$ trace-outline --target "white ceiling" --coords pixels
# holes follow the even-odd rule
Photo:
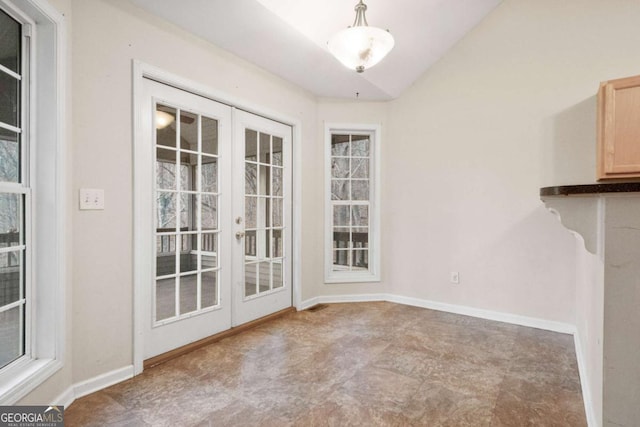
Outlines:
[[[326,41],[336,32],[352,24],[355,17],[354,7],[357,0],[131,0],[135,4],[233,53],[322,97],[355,98],[359,92],[359,99],[374,100],[389,100],[397,97],[459,40],[482,20],[502,0],[364,0],[368,7],[366,15],[369,25],[388,29],[395,38],[395,48],[381,63],[361,74],[343,67],[327,50]]]

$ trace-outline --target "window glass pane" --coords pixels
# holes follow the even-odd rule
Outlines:
[[[352,228],[351,237],[351,248],[368,248],[369,236],[368,228],[358,227]]]
[[[331,196],[332,200],[349,200],[350,196],[350,180],[331,180]]]
[[[333,230],[333,248],[340,249],[344,249],[349,248],[350,236],[350,232],[349,228],[341,227],[335,227]]]
[[[0,313],[0,367],[4,366],[23,355],[22,347],[23,337],[21,333],[23,320],[22,310],[21,305]]]
[[[181,111],[180,118],[180,139],[181,143],[180,145],[182,150],[198,151],[198,126],[197,115],[189,112]]]
[[[350,250],[333,250],[333,271],[348,271],[350,265],[349,258]]]
[[[211,158],[202,156],[201,177],[201,191],[206,192],[217,192],[218,169],[217,162],[217,158]]]
[[[362,205],[354,205],[351,210],[352,218],[352,226],[368,226],[369,221],[369,217],[368,206]]]
[[[202,117],[202,152],[206,154],[218,155],[218,121],[207,117]]]
[[[331,156],[349,156],[349,140],[350,139],[349,135],[339,135],[335,134],[331,136]]]
[[[334,207],[333,212],[333,226],[349,226],[350,224],[349,218],[350,210],[350,206],[339,205]]]
[[[20,151],[19,134],[0,128],[0,181],[9,182],[20,182]]]
[[[202,281],[201,286],[201,307],[204,308],[210,307],[218,304],[218,296],[217,288],[218,290],[217,278],[218,276],[217,271],[208,271],[202,273],[201,278]]]
[[[0,10],[0,64],[14,72],[20,75],[20,61],[21,29],[21,25],[7,14]]]
[[[369,178],[369,159],[359,159],[355,158],[357,159],[352,159],[351,164],[351,178]]]
[[[175,288],[176,278],[170,278],[168,279],[156,280],[156,320],[163,320],[175,316]]]
[[[352,194],[351,195],[351,200],[369,200],[369,180],[352,180],[351,183]]]
[[[352,250],[352,269],[355,270],[361,269],[365,270],[368,269],[368,250]]]
[[[181,276],[180,279],[180,314],[190,313],[197,310],[197,274],[191,274],[193,275]]]
[[[176,109],[165,105],[158,104],[156,108],[155,118],[156,128],[156,144],[169,147],[176,147],[176,140],[177,136],[175,119],[177,114]]]
[[[369,157],[369,136],[365,136],[353,135],[352,137],[352,141],[351,145],[352,149],[351,155],[355,157]]]
[[[14,246],[20,244],[22,239],[20,239],[22,212],[22,195],[9,193],[0,193],[0,247]]]
[[[16,127],[20,126],[19,122],[20,110],[20,93],[19,89],[20,81],[13,77],[5,73],[0,71],[0,122]]]
[[[348,158],[331,158],[331,174],[333,178],[348,178],[350,174],[349,167],[349,163],[350,163]]]
[[[22,287],[20,278],[21,274],[21,251],[13,251],[11,252],[0,253],[0,307],[20,300],[22,296]]]

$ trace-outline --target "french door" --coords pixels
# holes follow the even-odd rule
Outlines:
[[[140,223],[142,240],[149,243],[136,257],[141,260],[149,259],[149,263],[137,263],[136,268],[147,269],[140,284],[145,310],[143,358],[146,359],[291,306],[291,200],[291,128],[287,126],[151,80],[144,79],[143,132],[146,153],[136,160],[137,176],[149,192],[138,200],[138,215],[148,214],[148,224]]]

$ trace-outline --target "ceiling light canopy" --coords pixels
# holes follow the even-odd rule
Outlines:
[[[328,49],[340,62],[348,68],[353,69],[360,73],[381,61],[391,50],[394,46],[394,39],[389,32],[379,28],[369,26],[365,17],[365,13],[367,6],[360,0],[355,7],[356,17],[352,26],[338,32],[328,41]]]

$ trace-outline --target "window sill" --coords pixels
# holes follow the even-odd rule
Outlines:
[[[32,359],[17,363],[0,376],[0,405],[13,405],[63,367],[63,363],[55,359]]]
[[[381,280],[379,274],[373,274],[369,272],[358,273],[350,272],[346,273],[337,272],[333,272],[333,274],[326,276],[324,280],[325,284],[335,284],[358,283],[379,283]]]

